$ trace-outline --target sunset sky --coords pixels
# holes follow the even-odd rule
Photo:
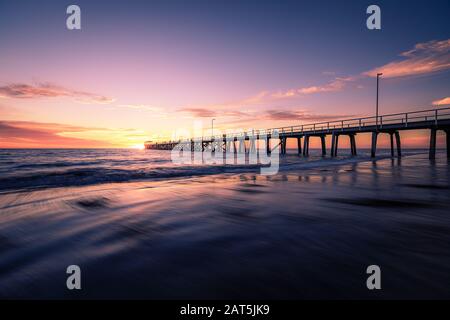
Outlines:
[[[450,5],[449,1],[264,1],[173,1],[0,1],[0,147],[133,147],[151,139],[163,139],[179,128],[191,129],[195,120],[202,119],[206,128],[214,117],[217,129],[236,128],[266,128],[373,115],[375,106],[375,74],[382,71],[380,109],[381,114],[450,106]],[[367,30],[365,9],[373,2],[382,8],[382,30]],[[81,7],[82,30],[66,29],[66,7],[74,3]],[[419,133],[410,133],[405,145],[422,146],[427,137]]]

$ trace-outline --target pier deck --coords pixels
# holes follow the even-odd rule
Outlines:
[[[440,108],[401,113],[389,114],[376,117],[367,117],[332,121],[259,130],[253,130],[246,132],[235,132],[221,135],[198,137],[187,140],[153,142],[149,141],[145,143],[145,149],[171,150],[180,143],[191,143],[191,151],[197,150],[195,146],[200,145],[202,150],[208,147],[221,148],[225,151],[246,152],[255,147],[257,140],[266,140],[267,152],[272,151],[271,142],[274,136],[278,137],[276,147],[280,147],[280,153],[285,155],[287,139],[297,139],[298,153],[308,157],[309,151],[309,141],[311,137],[321,137],[322,155],[326,155],[325,137],[330,134],[332,138],[330,152],[331,156],[337,156],[339,137],[343,135],[349,136],[352,155],[357,154],[355,135],[359,133],[372,133],[372,140],[371,153],[372,157],[376,156],[377,141],[378,135],[383,133],[390,135],[391,153],[394,157],[394,140],[396,145],[397,157],[401,157],[401,150],[400,131],[411,130],[430,129],[429,159],[434,159],[436,151],[436,134],[438,130],[443,130],[446,134],[447,155],[450,159],[450,108]],[[247,146],[246,141],[251,141],[250,146]],[[230,136],[233,145],[230,145]]]

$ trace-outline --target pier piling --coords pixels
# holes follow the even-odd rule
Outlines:
[[[392,132],[389,133],[390,139],[390,143],[391,157],[394,157],[394,133]]]
[[[336,143],[335,138],[336,134],[333,133],[332,135],[331,148],[330,153],[331,157],[333,157],[336,155],[334,154],[335,146]]]
[[[436,149],[436,136],[437,130],[434,128],[433,127],[430,131],[430,138],[429,155],[429,159],[433,160],[435,159]]]
[[[309,141],[310,137],[311,136],[307,135],[304,137],[304,141],[303,154],[305,157],[309,156]]]
[[[356,143],[355,134],[350,134],[349,136],[350,140],[351,152],[352,156],[356,156],[357,154],[356,147]]]
[[[400,135],[398,131],[395,131],[395,136],[397,151],[397,155],[399,159],[401,156],[401,146]]]
[[[333,153],[335,157],[337,156],[338,146],[339,138],[339,134],[336,134],[334,140],[335,140]]]
[[[302,149],[301,145],[302,141],[301,142],[301,137],[297,137],[297,143],[298,151],[298,155],[301,155],[302,153]]]
[[[320,137],[321,139],[322,155],[323,156],[327,155],[326,154],[326,146],[325,135],[321,135]]]
[[[267,137],[266,140],[266,150],[267,154],[271,154],[272,149],[271,151],[270,137]]]
[[[372,131],[372,139],[371,152],[371,156],[373,159],[376,155],[377,140],[378,132],[374,131],[373,133]]]
[[[446,136],[446,144],[447,158],[450,159],[450,129],[446,129],[448,130],[445,130]]]

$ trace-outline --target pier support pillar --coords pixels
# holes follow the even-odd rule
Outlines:
[[[335,155],[334,151],[335,153],[336,137],[337,135],[333,133],[332,135],[331,148],[330,153],[331,157],[334,157]]]
[[[350,140],[351,152],[352,156],[356,156],[357,154],[356,147],[356,143],[355,134],[350,134],[349,136]]]
[[[232,146],[234,143],[234,141],[230,141],[226,142],[226,151],[230,153],[232,152]]]
[[[391,157],[394,157],[395,156],[394,151],[394,136],[393,138],[394,133],[393,132],[389,132],[390,139],[390,143]]]
[[[265,141],[266,141],[266,149],[267,155],[271,154],[271,150],[270,139],[268,136]]]
[[[285,153],[286,155],[286,142],[287,138],[281,138],[280,141],[281,152],[280,153],[284,155]]]
[[[335,158],[337,156],[338,146],[339,139],[339,135],[337,134],[335,134],[334,137],[334,143],[332,149],[332,154]]]
[[[309,156],[309,141],[310,137],[306,135],[304,138],[304,142],[303,153],[304,156]]]
[[[437,130],[433,128],[430,133],[430,140],[429,155],[429,159],[433,160],[434,158],[435,160],[436,146],[436,134]]]
[[[238,152],[241,153],[245,153],[245,139],[237,141],[239,142],[239,147]]]
[[[225,133],[222,137],[221,141],[220,142],[221,148],[223,153],[227,153],[227,143],[226,136]]]
[[[445,129],[446,137],[446,144],[447,158],[450,159],[450,129],[446,130]]]
[[[257,141],[255,137],[251,137],[253,138],[250,138],[250,153],[256,153],[256,145]]]
[[[376,155],[377,140],[378,132],[374,132],[376,131],[372,132],[372,139],[371,152],[371,156],[373,159]]]
[[[399,159],[401,156],[401,144],[400,135],[398,131],[395,132],[395,136],[397,151],[397,155]]]
[[[325,135],[321,135],[323,136],[320,136],[321,140],[322,154],[322,156],[325,156],[326,154],[326,148]]]
[[[301,137],[297,137],[297,143],[298,151],[298,155],[301,155],[302,151],[301,142],[302,144]]]
[[[401,146],[400,135],[398,131],[392,131],[394,132],[389,132],[390,138],[390,143],[391,157],[393,157],[395,156],[394,141],[394,135],[395,137],[395,143],[397,151],[397,157],[401,158]]]

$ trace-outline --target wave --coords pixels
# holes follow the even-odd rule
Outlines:
[[[7,173],[0,178],[0,192],[5,193],[13,191],[48,188],[85,186],[98,184],[111,183],[134,182],[152,180],[174,179],[188,177],[223,174],[258,173],[262,165],[187,165],[173,166],[168,153],[164,153],[161,158],[139,158],[129,159],[125,156],[121,158],[109,159],[98,158],[91,161],[85,161],[81,156],[77,162],[72,158],[68,159],[61,158],[52,162],[51,160],[35,163],[31,162],[16,164],[2,169]],[[307,158],[300,158],[295,155],[288,155],[280,158],[280,173],[286,172],[311,169],[362,162],[372,160],[366,153],[356,157],[323,158],[319,156],[311,156]],[[387,154],[377,156],[377,160],[391,157]],[[414,152],[409,155],[416,154],[422,152]]]
[[[23,190],[46,188],[65,187],[82,186],[107,183],[135,182],[139,181],[150,180],[170,179],[204,175],[210,175],[228,173],[235,173],[256,171],[259,167],[255,165],[247,166],[224,166],[192,167],[170,168],[164,167],[147,170],[140,169],[134,170],[103,168],[93,168],[71,169],[57,172],[41,173],[36,173],[25,175],[15,176],[4,178],[0,178],[0,191]]]
[[[92,161],[82,162],[77,161],[75,162],[58,162],[38,163],[29,163],[16,165],[15,168],[19,169],[26,168],[31,168],[29,169],[38,168],[44,168],[63,167],[82,166],[86,166],[100,164],[103,162],[99,160],[96,161]]]

